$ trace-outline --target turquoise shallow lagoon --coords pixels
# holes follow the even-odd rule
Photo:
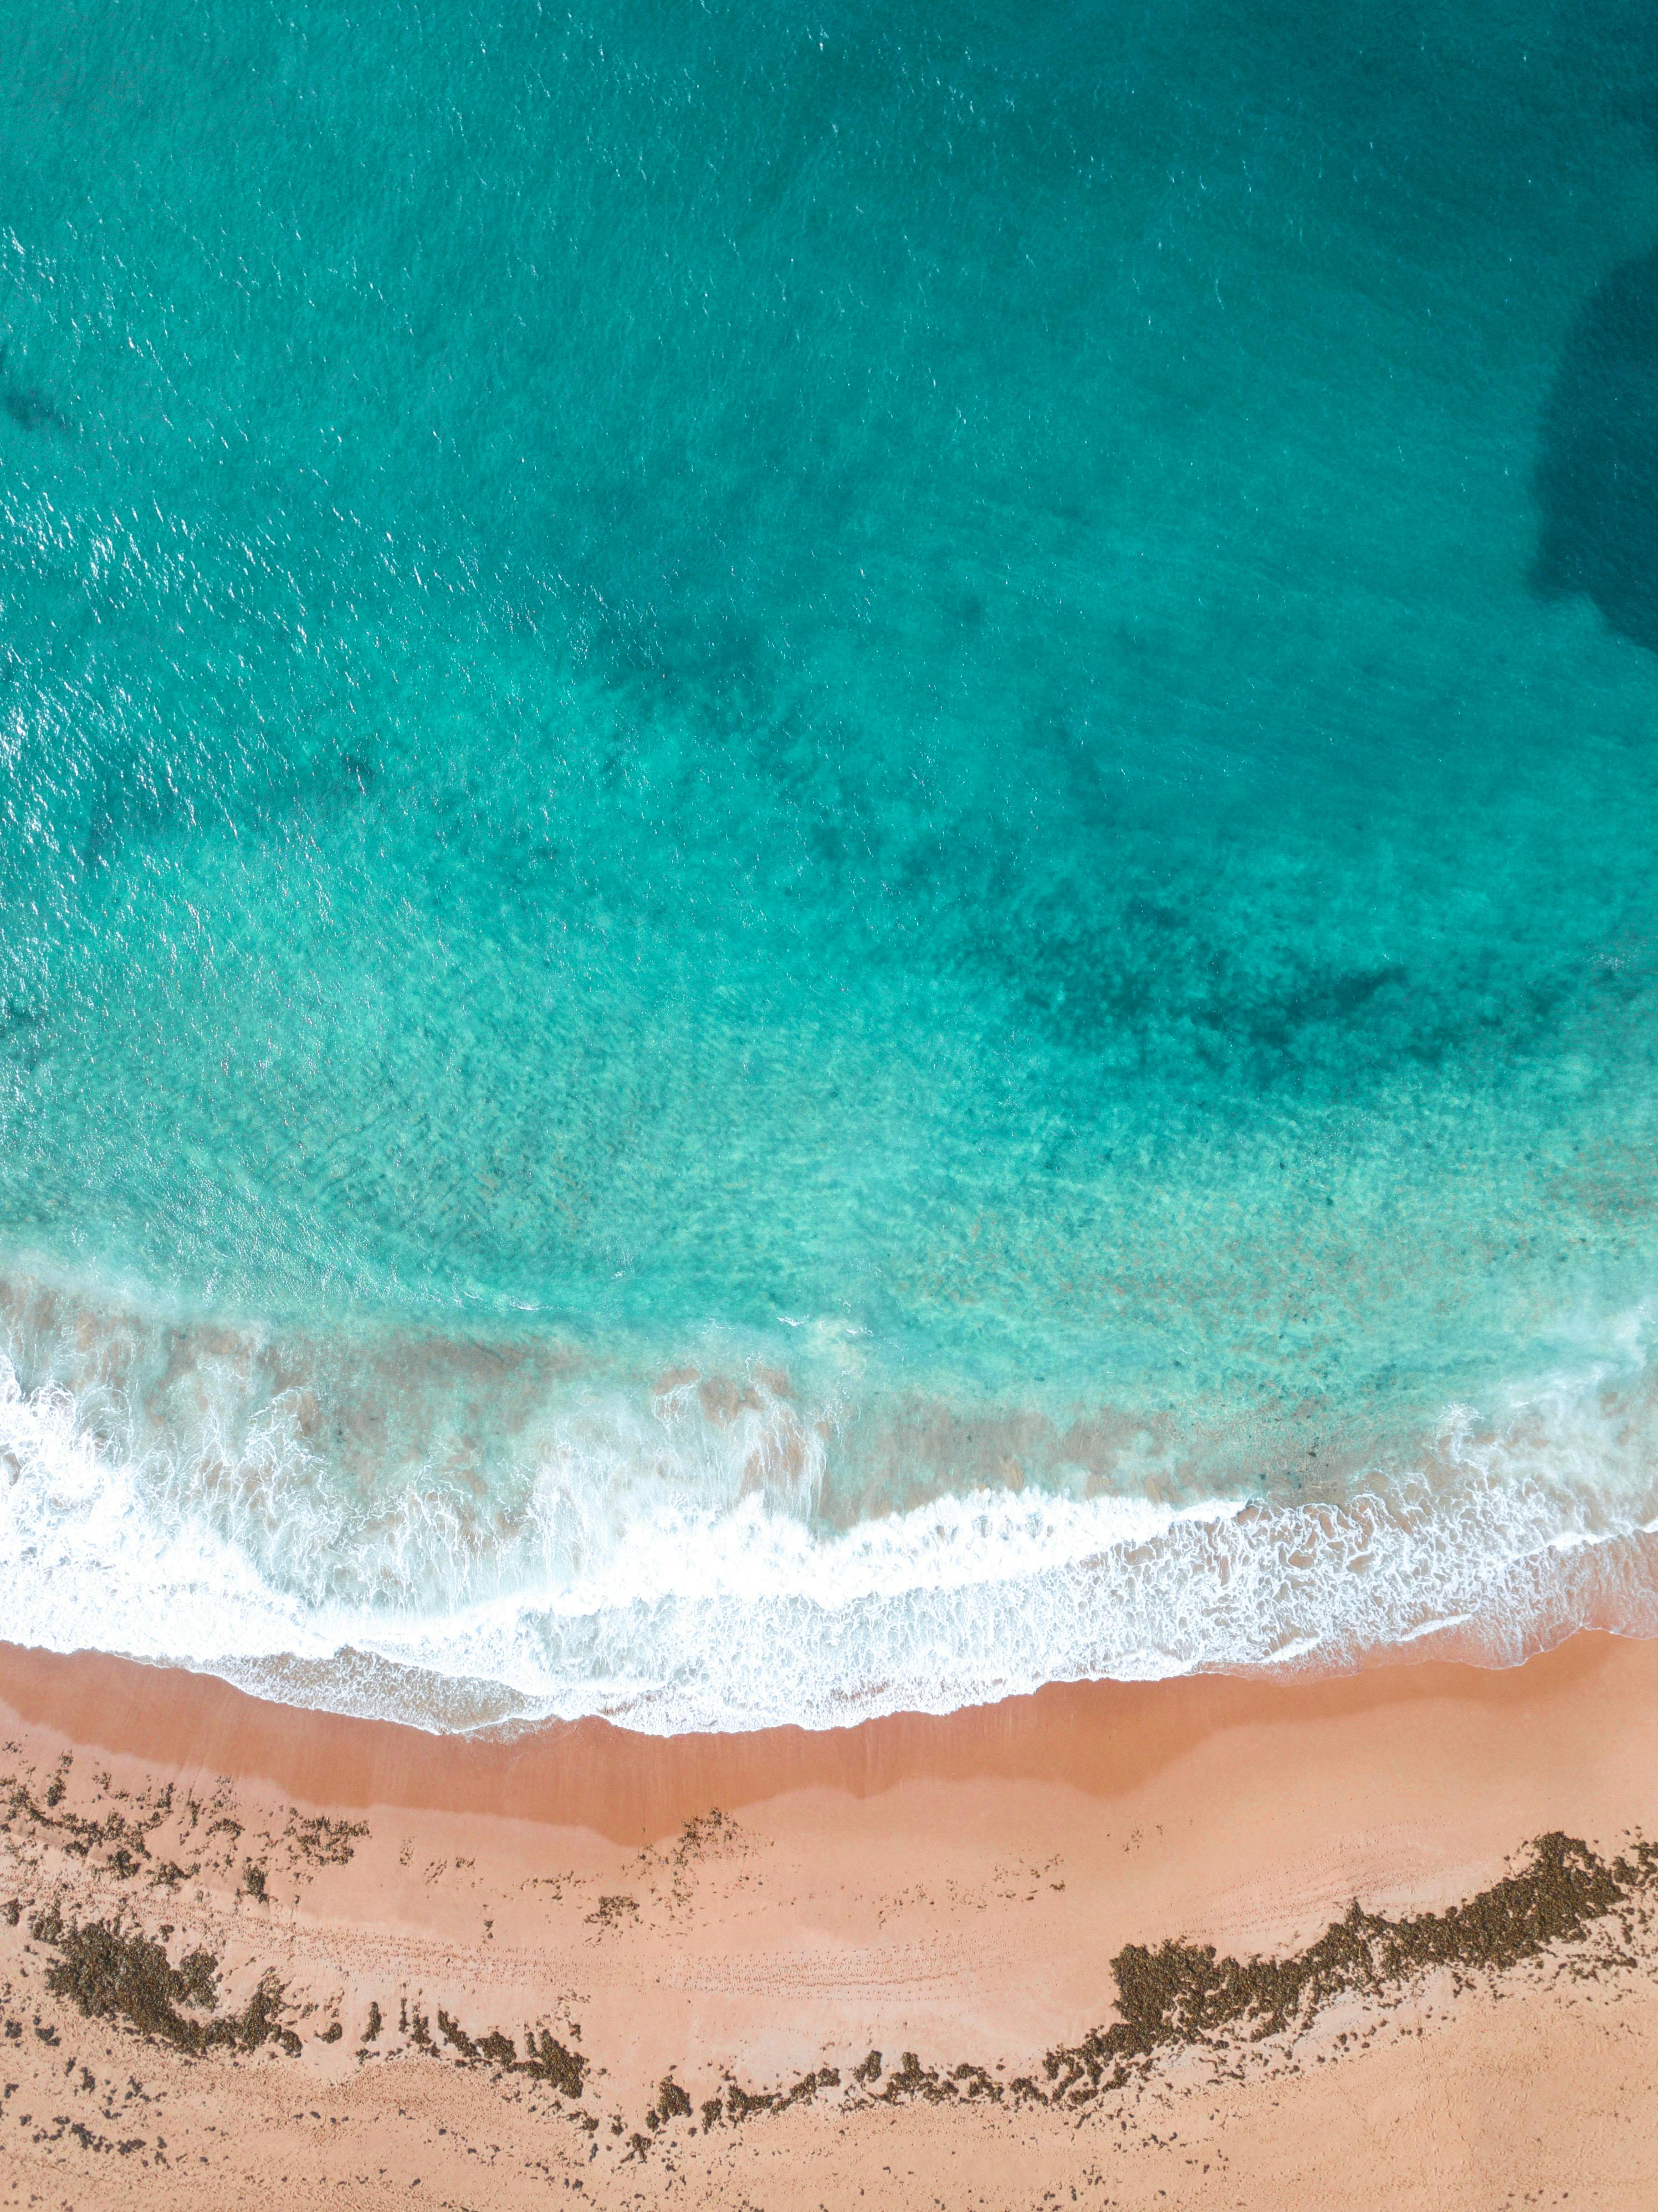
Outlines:
[[[1658,1518],[1658,40],[1637,4],[850,7],[272,8],[0,10],[0,1636],[182,1660],[291,1697],[446,1724],[595,1711],[661,1729],[939,1708],[1060,1677],[1354,1658],[1449,1630],[1500,1660],[1589,1620],[1658,1630],[1644,1531]]]

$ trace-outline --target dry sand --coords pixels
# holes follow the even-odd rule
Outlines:
[[[779,2212],[812,2207],[1470,2207],[1658,2205],[1658,1645],[1589,1635],[1507,1674],[1436,1662],[1321,1681],[1204,1680],[1059,1689],[942,1721],[902,1718],[838,1733],[651,1741],[594,1724],[471,1744],[264,1705],[202,1677],[0,1647],[0,2206],[133,2206],[669,2204]],[[1365,1958],[1407,1954],[1371,1986],[1354,1986],[1352,1930],[1318,1954],[1327,1971],[1247,1980],[1252,2014],[1213,1991],[1193,2038],[1168,2008],[1196,1988],[1189,1949],[1152,1968],[1159,2013],[1149,2035],[1121,2024],[1113,1962],[1127,1946],[1183,1943],[1293,1961],[1359,1899]],[[1533,1838],[1564,1829],[1623,1875],[1561,1860],[1548,1881],[1499,1886]],[[1385,1925],[1484,1898],[1471,1912],[1390,1934]]]

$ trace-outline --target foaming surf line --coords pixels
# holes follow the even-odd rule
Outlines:
[[[243,1527],[150,1455],[125,1458],[88,1432],[62,1387],[24,1393],[10,1360],[0,1356],[0,1581],[7,1639],[59,1652],[91,1649],[209,1673],[282,1702],[411,1722],[437,1732],[597,1716],[647,1734],[835,1726],[903,1711],[939,1714],[1066,1680],[1151,1679],[1264,1668],[1337,1670],[1452,1630],[1487,1664],[1509,1663],[1590,1623],[1658,1634],[1658,1597],[1644,1541],[1658,1527],[1630,1423],[1607,1414],[1600,1376],[1517,1399],[1504,1425],[1483,1429],[1466,1408],[1447,1413],[1419,1469],[1334,1504],[1215,1499],[1177,1507],[1143,1498],[979,1490],[829,1533],[762,1490],[720,1504],[695,1480],[676,1491],[659,1469],[601,1528],[556,1459],[492,1543],[491,1594],[422,1500],[357,1532],[349,1581],[361,1591],[364,1541],[384,1547],[389,1595],[341,1596],[324,1576],[283,1573],[283,1561],[330,1556],[326,1514],[300,1528],[314,1486],[272,1491],[270,1469],[240,1494]]]

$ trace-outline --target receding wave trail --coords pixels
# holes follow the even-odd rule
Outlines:
[[[95,1649],[204,1670],[291,1703],[411,1721],[438,1731],[599,1714],[647,1734],[837,1724],[906,1710],[938,1713],[1069,1679],[1153,1679],[1212,1669],[1347,1668],[1368,1654],[1454,1632],[1459,1652],[1503,1665],[1588,1624],[1658,1634],[1658,1488],[1644,1363],[1613,1376],[1604,1365],[1515,1391],[1499,1420],[1451,1407],[1406,1469],[1375,1476],[1339,1501],[1218,1498],[1187,1504],[984,1489],[830,1530],[811,1511],[822,1469],[793,1410],[774,1400],[711,1456],[705,1428],[676,1449],[671,1426],[619,1399],[591,1401],[543,1448],[527,1490],[466,1515],[416,1485],[353,1508],[276,1423],[241,1444],[239,1462],[123,1447],[60,1385],[24,1391],[11,1361],[0,1357],[0,1577],[9,1638],[53,1650]]]

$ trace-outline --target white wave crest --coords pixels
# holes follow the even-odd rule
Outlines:
[[[488,1546],[417,1498],[355,1525],[267,1426],[242,1477],[234,1524],[201,1487],[95,1441],[60,1388],[25,1394],[0,1356],[0,1635],[49,1650],[97,1649],[210,1671],[290,1701],[397,1715],[434,1727],[597,1713],[650,1733],[838,1723],[902,1710],[940,1712],[1067,1679],[1156,1679],[1201,1669],[1351,1664],[1365,1652],[1460,1626],[1498,1664],[1594,1618],[1637,1632],[1658,1632],[1658,1607],[1646,1555],[1653,1501],[1628,1464],[1631,1436],[1591,1389],[1538,1393],[1498,1429],[1453,1411],[1415,1474],[1333,1504],[1212,1502],[1180,1508],[1139,1499],[981,1490],[828,1534],[806,1517],[821,1464],[775,1405],[731,1445],[739,1475],[768,1468],[777,1481],[733,1480],[732,1465],[662,1464],[660,1425],[591,1410]]]

